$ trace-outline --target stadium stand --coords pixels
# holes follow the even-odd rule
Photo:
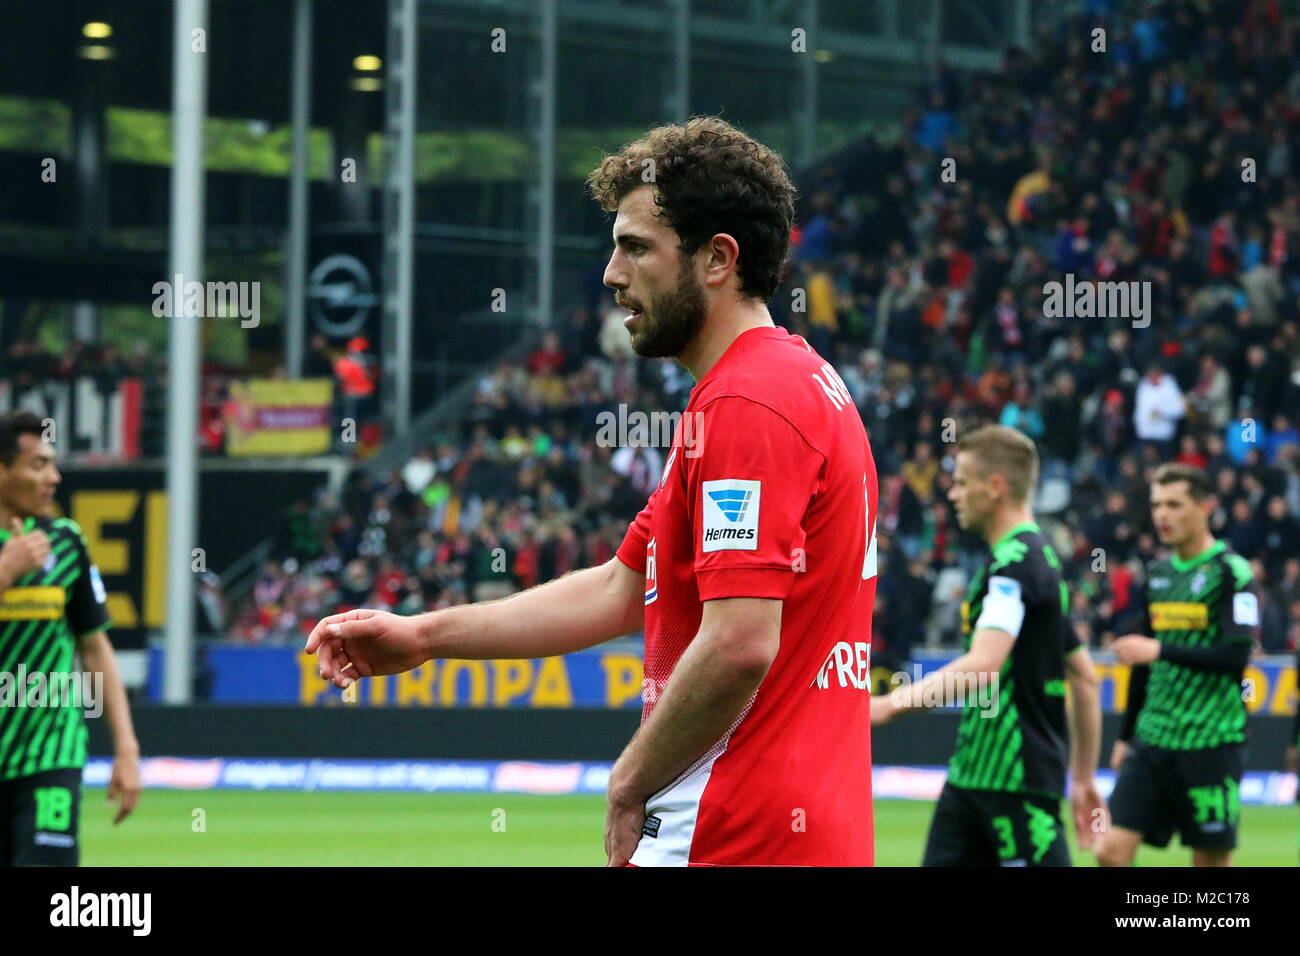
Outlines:
[[[953,438],[979,421],[1001,421],[1035,437],[1044,462],[1037,507],[1068,566],[1075,628],[1095,647],[1118,635],[1143,599],[1142,562],[1157,552],[1146,505],[1146,475],[1170,457],[1207,467],[1220,493],[1211,528],[1251,561],[1265,592],[1260,650],[1282,654],[1300,644],[1300,325],[1300,157],[1292,145],[1300,115],[1300,74],[1294,29],[1270,2],[1148,5],[1131,20],[1109,20],[1106,64],[1090,53],[1082,20],[1041,32],[1030,50],[1010,49],[996,74],[962,77],[943,69],[896,142],[864,139],[802,177],[799,219],[788,277],[772,303],[774,317],[835,362],[867,423],[882,480],[876,655],[902,663],[916,646],[956,641],[962,592],[981,545],[960,533],[948,504]],[[482,378],[459,432],[427,436],[428,447],[397,472],[356,472],[341,495],[297,504],[248,601],[234,613],[233,633],[248,641],[294,640],[325,613],[361,605],[413,612],[509,592],[609,557],[663,464],[657,448],[607,449],[596,444],[596,415],[617,408],[680,410],[691,383],[676,367],[630,358],[600,311],[585,307],[523,362],[505,362]],[[1123,318],[1047,317],[1044,285],[1068,274],[1079,280],[1150,283],[1149,326]],[[1081,16],[1106,15],[1113,5],[1091,2]]]

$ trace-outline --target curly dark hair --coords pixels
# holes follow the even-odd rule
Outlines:
[[[789,245],[796,191],[778,154],[718,117],[696,116],[681,124],[658,126],[603,160],[586,179],[591,192],[604,211],[612,213],[627,194],[648,182],[657,186],[655,201],[663,221],[678,233],[680,251],[689,257],[718,232],[729,234],[737,241],[740,251],[737,263],[740,295],[767,301],[776,292]]]

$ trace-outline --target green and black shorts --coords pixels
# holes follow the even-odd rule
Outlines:
[[[78,830],[83,771],[74,768],[52,770],[0,782],[0,866],[77,866],[79,861]]]
[[[924,852],[922,866],[1071,866],[1068,839],[1060,817],[1060,799],[1036,794],[970,789],[945,784],[938,800]]]
[[[1236,846],[1240,809],[1239,790],[1244,768],[1244,746],[1238,743],[1196,750],[1172,750],[1155,747],[1134,740],[1120,770],[1109,802],[1112,824],[1143,834],[1144,843],[1157,847],[1168,846],[1175,831],[1185,847],[1229,850]]]

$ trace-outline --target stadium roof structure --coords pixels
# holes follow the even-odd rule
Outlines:
[[[304,0],[310,13],[305,205],[310,209],[311,264],[344,249],[381,274],[389,150],[396,117],[388,83],[395,10],[414,9],[417,58],[413,162],[414,312],[441,316],[438,341],[416,341],[416,355],[443,353],[461,364],[485,357],[474,351],[511,337],[482,333],[484,289],[506,289],[516,318],[534,325],[550,324],[559,291],[582,289],[608,242],[608,225],[581,185],[599,156],[654,125],[696,114],[719,114],[778,149],[794,169],[803,169],[870,132],[889,132],[938,61],[957,69],[993,69],[1008,44],[1027,41],[1032,22],[1063,2],[934,0],[491,0],[391,0]],[[60,160],[61,189],[14,189],[0,194],[0,297],[131,306],[166,269],[172,139],[173,0],[6,0],[8,50],[0,65],[0,177],[27,183],[48,157]],[[206,203],[203,249],[219,270],[277,288],[293,270],[283,262],[294,202],[291,150],[297,0],[209,0],[206,114],[203,151]],[[249,335],[250,349],[277,350],[286,334],[275,316]],[[357,157],[359,187],[341,187],[339,157]],[[498,28],[508,40],[509,55],[491,60],[485,51]],[[791,55],[794,32],[803,30],[807,56]]]

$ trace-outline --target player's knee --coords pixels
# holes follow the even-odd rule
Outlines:
[[[1230,865],[1230,850],[1216,850],[1194,849],[1192,857],[1194,867],[1226,867]]]
[[[1104,867],[1114,867],[1126,865],[1126,861],[1122,858],[1123,855],[1114,848],[1103,844],[1096,853],[1096,857],[1098,865]]]

